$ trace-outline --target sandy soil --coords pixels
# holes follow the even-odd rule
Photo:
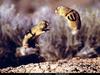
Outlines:
[[[50,62],[36,63],[37,64],[30,63],[26,65],[22,65],[17,67],[9,67],[1,69],[0,68],[0,73],[100,73],[100,57],[94,58],[81,59],[81,58],[76,57],[71,59],[67,60],[69,59],[60,60],[56,62]]]

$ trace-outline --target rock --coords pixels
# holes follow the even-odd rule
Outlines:
[[[16,49],[16,55],[15,53],[16,57],[18,57],[25,56],[33,54],[37,54],[38,49],[30,47],[28,48],[20,47]]]

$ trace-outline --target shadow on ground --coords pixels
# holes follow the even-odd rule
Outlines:
[[[24,56],[16,58],[17,57],[11,56],[13,57],[10,56],[5,59],[0,61],[0,68],[12,67],[16,67],[21,65],[25,65],[31,63],[37,63],[41,62],[40,59],[41,58],[37,55],[33,54],[25,56]]]

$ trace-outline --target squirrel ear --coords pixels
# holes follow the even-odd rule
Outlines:
[[[61,6],[57,7],[58,11],[60,8],[63,8],[63,6]]]
[[[64,8],[64,6],[60,6],[60,8]]]
[[[58,10],[65,7],[61,6],[60,6],[55,9]]]

